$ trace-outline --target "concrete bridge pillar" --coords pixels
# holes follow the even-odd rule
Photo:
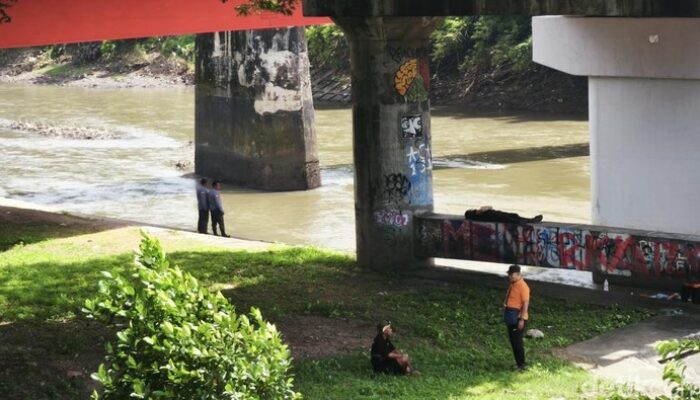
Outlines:
[[[433,211],[432,168],[430,113],[429,35],[441,18],[372,18],[336,17],[335,21],[345,32],[350,45],[352,61],[353,131],[357,252],[358,261],[363,267],[379,270],[394,270],[430,266],[432,259],[417,259],[414,254],[413,234],[415,213]]]
[[[589,76],[592,207],[593,224],[600,225],[699,235],[700,229],[695,202],[700,196],[700,75],[700,19],[686,18],[589,18],[556,16],[533,18],[534,61],[574,75]]]
[[[303,26],[294,28],[200,34],[196,39],[195,138],[195,170],[198,175],[216,178],[250,188],[266,190],[304,190],[320,186],[320,177],[306,41]]]

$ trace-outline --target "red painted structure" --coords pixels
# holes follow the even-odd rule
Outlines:
[[[300,5],[291,17],[270,13],[255,14],[250,16],[238,16],[233,8],[243,0],[234,0],[224,4],[218,0],[0,0],[0,48],[27,47],[52,44],[174,35],[209,32],[273,28],[331,23],[328,18],[305,18],[302,14]]]

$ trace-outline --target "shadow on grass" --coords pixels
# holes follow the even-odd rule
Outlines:
[[[99,232],[126,225],[117,222],[94,220],[63,214],[45,212],[41,211],[0,206],[0,253],[20,244],[26,245],[56,238],[64,238],[89,233]]]
[[[347,350],[322,359],[300,359],[294,363],[297,386],[307,399],[378,399],[389,398],[415,399],[438,398],[544,398],[554,396],[574,398],[579,386],[588,379],[587,374],[552,356],[552,348],[569,344],[644,318],[644,313],[616,307],[602,307],[546,298],[535,293],[531,310],[532,326],[545,331],[546,339],[526,342],[527,353],[534,371],[520,375],[512,372],[513,361],[501,317],[502,291],[484,287],[419,280],[378,274],[357,269],[352,258],[311,248],[285,248],[267,252],[221,251],[174,252],[169,255],[170,260],[195,276],[206,285],[225,294],[241,313],[253,306],[259,307],[265,317],[284,326],[284,322],[311,316],[318,321],[360,321],[359,326],[370,326],[380,319],[391,319],[400,332],[394,343],[408,352],[424,376],[418,379],[376,376],[371,372],[366,349]],[[35,321],[75,315],[85,299],[95,295],[101,270],[121,270],[131,262],[131,255],[124,254],[74,263],[30,263],[0,270],[0,279],[9,282],[0,286],[0,314],[5,321],[16,321],[0,328],[0,334],[26,336],[23,332],[34,331],[47,332],[30,341],[48,352],[55,348],[81,348],[75,353],[102,354],[102,345],[92,339],[80,340],[78,345],[63,345],[84,336],[80,323],[70,320],[71,330],[52,330],[56,323]],[[59,387],[68,373],[67,368],[89,370],[96,366],[94,359],[79,361],[79,366],[70,365],[52,374],[43,374],[42,352],[30,353],[27,360],[18,363],[10,361],[5,369],[13,384],[23,390],[41,376],[49,387]],[[321,337],[313,326],[300,326],[313,345],[326,346],[337,340],[331,333]],[[16,360],[21,356],[23,343],[8,347],[7,359]],[[61,395],[44,397],[39,386],[35,398],[81,398]],[[84,393],[86,385],[60,391]],[[371,334],[364,330],[355,334],[371,342]]]
[[[96,371],[104,356],[104,344],[114,333],[97,323],[81,320],[58,322],[46,322],[28,321],[9,323],[0,325],[0,392],[3,400],[46,399],[88,399],[92,391],[97,387],[90,377],[91,372]]]

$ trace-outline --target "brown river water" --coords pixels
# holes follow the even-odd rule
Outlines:
[[[117,218],[195,230],[197,214],[193,180],[188,173],[193,170],[194,98],[193,89],[86,89],[65,87],[0,85],[0,199],[25,202],[68,212]],[[590,222],[590,178],[587,121],[565,117],[519,114],[475,114],[462,110],[434,108],[432,122],[435,212],[461,214],[465,209],[485,205],[526,215],[544,214],[546,221]],[[260,192],[225,186],[223,197],[228,231],[233,236],[294,244],[308,244],[345,250],[354,250],[354,224],[351,111],[347,109],[316,109],[316,125],[322,169],[323,187],[312,191],[275,193]],[[106,139],[85,140],[59,137],[58,132],[107,132]],[[26,128],[27,124],[41,124],[56,128],[47,136]],[[178,161],[187,165],[185,171],[175,168]]]

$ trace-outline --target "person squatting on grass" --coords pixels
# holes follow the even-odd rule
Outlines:
[[[207,227],[209,219],[209,204],[208,200],[209,196],[209,190],[207,187],[208,180],[205,178],[201,178],[200,182],[196,188],[197,201],[199,214],[198,219],[198,227],[197,229],[199,233],[206,234],[207,232]]]
[[[384,322],[377,325],[378,333],[374,340],[371,350],[371,363],[375,372],[380,373],[415,375],[420,375],[419,371],[415,370],[411,365],[408,355],[402,353],[395,348],[390,339],[395,334],[390,322]]]
[[[526,367],[523,339],[523,333],[529,316],[528,311],[530,299],[530,289],[524,280],[521,274],[521,268],[517,265],[511,265],[508,270],[508,278],[510,282],[507,292],[504,305],[504,320],[507,327],[509,338],[518,370],[523,371]]]

